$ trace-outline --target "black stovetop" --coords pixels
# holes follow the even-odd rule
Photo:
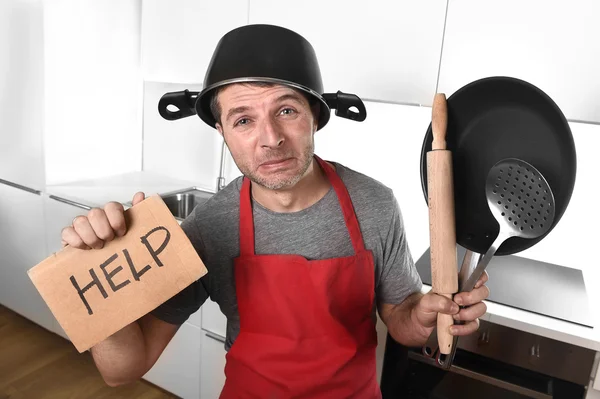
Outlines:
[[[489,301],[586,326],[592,328],[588,299],[583,277],[581,270],[569,268],[513,255],[493,257],[486,269],[490,277],[487,285],[490,290]],[[431,285],[430,255],[429,249],[416,261],[416,267],[424,283]],[[457,246],[459,269],[465,252],[465,248]]]

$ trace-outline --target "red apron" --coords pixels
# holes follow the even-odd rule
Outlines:
[[[254,249],[254,228],[250,194],[250,181],[244,177],[240,195],[240,256],[234,260],[235,281],[240,322],[240,333],[226,356],[226,381],[220,399],[241,398],[312,398],[348,398],[373,399],[382,397],[376,377],[376,356],[377,336],[372,314],[374,302],[374,263],[371,251],[366,250],[350,197],[344,184],[331,166],[315,156],[316,161],[326,174],[337,195],[355,252],[354,256],[309,261],[300,255],[256,255]]]

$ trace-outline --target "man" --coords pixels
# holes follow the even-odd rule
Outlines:
[[[314,133],[328,121],[329,109],[321,96],[320,75],[316,62],[307,61],[305,75],[311,75],[315,89],[279,74],[271,66],[294,53],[295,45],[307,47],[307,42],[294,32],[278,27],[259,25],[240,28],[222,38],[207,73],[207,82],[195,105],[198,115],[222,135],[242,176],[235,180],[192,213],[181,225],[209,270],[207,275],[144,317],[93,347],[92,355],[107,384],[115,386],[138,379],[151,368],[179,327],[208,297],[217,302],[228,319],[226,381],[221,398],[347,398],[377,398],[381,396],[376,378],[375,361],[376,336],[375,323],[377,310],[393,338],[406,346],[423,346],[435,325],[438,312],[451,314],[466,324],[451,327],[455,336],[473,333],[487,308],[482,301],[488,294],[485,274],[472,292],[458,294],[453,301],[432,293],[420,294],[421,284],[408,247],[400,210],[391,190],[375,180],[334,162],[325,162],[314,154]],[[94,209],[62,231],[63,243],[81,248],[97,248],[126,231],[122,205],[110,202],[102,209]],[[210,81],[219,63],[219,51],[229,51],[229,65],[235,64],[236,50],[226,46],[230,42],[245,49],[256,46],[246,53],[267,52],[242,65],[229,76]],[[134,206],[144,198],[143,192],[134,195]],[[280,50],[283,39],[286,52]]]

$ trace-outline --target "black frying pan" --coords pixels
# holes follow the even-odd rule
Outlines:
[[[447,100],[448,115],[447,148],[452,151],[457,244],[473,252],[485,253],[498,233],[498,224],[489,210],[485,193],[485,183],[488,172],[495,163],[505,158],[519,158],[531,164],[538,169],[547,180],[555,198],[555,216],[553,224],[547,233],[535,239],[511,238],[502,244],[495,255],[509,255],[525,250],[543,239],[559,221],[569,203],[576,177],[576,154],[572,133],[565,117],[553,100],[538,88],[522,80],[506,77],[492,77],[475,81],[463,87],[451,95]],[[427,202],[427,172],[426,153],[431,150],[432,129],[430,124],[422,146],[421,159],[421,181],[424,194]]]

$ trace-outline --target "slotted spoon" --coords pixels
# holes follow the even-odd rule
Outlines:
[[[500,227],[498,236],[465,282],[461,280],[459,288],[460,292],[471,291],[498,249],[506,240],[512,237],[519,237],[533,239],[545,234],[551,227],[555,217],[555,200],[548,183],[542,174],[532,165],[522,160],[515,158],[507,158],[498,162],[490,169],[486,181],[486,195],[489,208]]]

